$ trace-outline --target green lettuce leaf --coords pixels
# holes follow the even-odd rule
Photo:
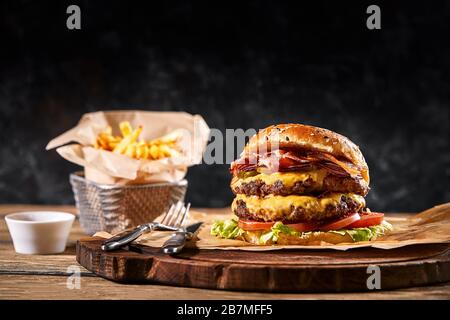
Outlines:
[[[222,238],[231,239],[235,239],[241,237],[245,232],[245,231],[238,227],[238,221],[234,219],[230,219],[228,220],[222,220],[224,221],[219,220],[214,222],[211,228],[211,235],[218,236]]]
[[[373,240],[383,235],[388,231],[390,231],[393,229],[391,224],[384,220],[383,221],[380,225],[379,225],[363,228],[356,228],[344,231],[349,234],[355,242],[364,241],[368,241]]]
[[[384,221],[379,225],[363,228],[346,229],[329,231],[328,232],[336,233],[342,235],[349,234],[353,241],[357,242],[362,241],[368,241],[373,240],[383,235],[388,231],[392,231],[392,225],[385,221]],[[244,230],[238,227],[238,221],[235,219],[231,219],[227,220],[219,220],[214,222],[211,228],[211,235],[217,236],[222,238],[231,239],[242,239],[245,232]],[[299,232],[292,228],[280,222],[276,222],[268,231],[261,233],[259,240],[259,244],[277,243],[280,233],[292,236],[305,237],[315,231],[309,232]]]
[[[286,225],[285,225],[281,222],[276,222],[271,228],[271,230],[265,234],[262,235],[260,240],[262,240],[262,244],[263,244],[267,243],[270,239],[273,243],[276,243],[279,237],[280,233],[288,235],[297,236],[301,236],[302,234],[294,229]],[[268,236],[270,235],[271,237]]]

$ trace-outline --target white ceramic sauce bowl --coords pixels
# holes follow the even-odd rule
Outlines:
[[[67,241],[75,215],[69,213],[52,211],[31,211],[29,212],[21,212],[9,214],[5,217],[6,222],[13,241],[14,248],[17,253],[28,254],[52,254],[64,252]]]

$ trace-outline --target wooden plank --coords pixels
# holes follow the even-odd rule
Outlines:
[[[106,299],[130,299],[163,300],[191,299],[198,300],[221,299],[250,299],[257,300],[272,299],[276,300],[283,299],[331,299],[354,300],[377,299],[450,299],[450,284],[435,286],[386,291],[377,291],[366,293],[328,293],[316,294],[312,293],[306,294],[274,293],[270,294],[264,293],[212,290],[156,285],[135,285],[119,284],[97,277],[81,277],[80,289],[67,289],[66,284],[67,278],[59,276],[25,275],[0,275],[0,299],[91,299],[99,300]]]
[[[67,275],[71,273],[67,271],[69,267],[74,266],[80,267],[82,275],[87,275],[94,276],[92,273],[77,263],[74,255],[63,255],[53,256],[50,258],[47,256],[39,256],[35,255],[31,257],[18,254],[15,254],[10,256],[2,257],[0,261],[0,274],[28,274],[59,275]]]

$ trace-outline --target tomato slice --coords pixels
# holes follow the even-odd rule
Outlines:
[[[346,228],[358,228],[371,226],[380,224],[384,218],[384,213],[378,213],[372,212],[370,213],[365,213],[361,214],[355,213],[342,219],[332,222],[322,226],[318,226],[314,224],[304,223],[288,224],[288,226],[300,232],[306,232],[315,230],[326,231],[334,230],[338,230]],[[264,222],[245,220],[239,220],[238,225],[241,229],[248,231],[267,230],[271,228],[275,222]]]
[[[239,220],[238,223],[239,228],[248,231],[265,230],[270,229],[275,222],[263,222],[255,221],[243,220]]]
[[[344,218],[327,224],[320,227],[321,231],[338,230],[342,229],[352,224],[361,219],[359,213],[355,213],[351,215]]]
[[[364,213],[360,215],[361,219],[349,225],[348,228],[360,228],[372,226],[381,224],[384,219],[384,215],[383,213],[375,212],[367,212],[369,213]]]
[[[239,220],[238,225],[241,229],[248,231],[267,230],[271,228],[275,222],[264,222],[245,220]],[[304,223],[297,223],[293,224],[286,224],[290,227],[300,232],[306,232],[316,230],[318,229],[316,225],[312,224]]]
[[[317,230],[317,226],[313,224],[303,223],[298,223],[294,224],[288,224],[288,226],[296,230],[297,231],[302,232],[306,232],[310,231]]]

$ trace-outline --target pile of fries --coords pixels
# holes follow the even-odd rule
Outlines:
[[[156,160],[179,155],[176,137],[169,135],[161,138],[148,141],[138,140],[140,134],[142,130],[142,126],[133,129],[128,121],[123,121],[119,125],[121,136],[113,136],[111,127],[109,126],[102,132],[98,135],[94,144],[95,148],[114,152],[115,153],[123,154],[136,159]]]

